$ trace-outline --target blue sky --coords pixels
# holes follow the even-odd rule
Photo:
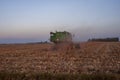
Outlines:
[[[27,42],[44,41],[49,39],[49,32],[52,31],[63,31],[65,30],[70,32],[73,34],[75,34],[74,40],[77,41],[84,41],[88,39],[89,38],[97,38],[102,37],[100,38],[111,37],[120,37],[120,0],[0,0],[0,43],[12,43]]]

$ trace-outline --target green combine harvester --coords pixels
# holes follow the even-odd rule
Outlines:
[[[50,32],[50,41],[56,43],[61,43],[68,42],[72,42],[72,37],[71,33],[65,31],[63,32],[57,32],[57,30],[54,34],[54,32]]]
[[[71,33],[66,31],[60,32],[56,32],[58,31],[54,32],[50,32],[50,41],[54,43],[53,50],[59,50],[57,49],[64,50],[68,50],[66,51],[70,50],[75,49],[75,48],[80,49],[80,45],[75,43],[73,43],[72,38],[72,34]]]

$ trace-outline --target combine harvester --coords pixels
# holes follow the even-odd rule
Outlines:
[[[67,51],[68,52],[74,49],[80,49],[80,45],[78,43],[74,43],[72,40],[72,36],[73,37],[71,33],[70,33],[66,31],[60,32],[55,31],[57,32],[50,32],[50,41],[54,43],[54,47],[53,45],[52,50],[53,50]]]

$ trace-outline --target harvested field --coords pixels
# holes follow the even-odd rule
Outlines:
[[[7,72],[26,73],[40,73],[38,72],[47,73],[45,72],[52,73],[64,73],[83,74],[90,74],[103,73],[107,73],[120,74],[120,42],[87,42],[83,43],[80,43],[81,49],[74,49],[68,52],[66,52],[66,50],[61,51],[59,50],[53,50],[50,48],[54,45],[52,44],[12,44],[0,45],[0,72]]]

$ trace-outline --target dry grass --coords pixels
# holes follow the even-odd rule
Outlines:
[[[120,76],[119,75],[107,74],[94,74],[90,75],[84,74],[59,74],[45,73],[36,73],[28,75],[24,73],[13,73],[4,72],[0,73],[0,80],[120,80]]]

